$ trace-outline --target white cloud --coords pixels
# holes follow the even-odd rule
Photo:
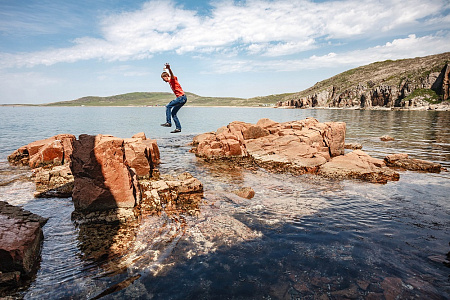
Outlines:
[[[211,69],[214,72],[220,74],[236,72],[247,72],[251,71],[256,72],[297,71],[303,70],[338,67],[341,66],[354,67],[379,61],[418,57],[446,52],[449,50],[450,31],[445,31],[436,34],[420,37],[412,34],[405,38],[394,40],[381,45],[365,49],[361,49],[340,53],[331,52],[322,56],[312,56],[306,59],[274,60],[265,61],[255,60],[220,60],[216,61]]]
[[[104,17],[100,22],[102,38],[83,37],[73,40],[73,47],[45,50],[29,53],[0,53],[0,67],[50,65],[61,62],[75,62],[81,60],[98,59],[110,61],[121,61],[146,58],[168,51],[174,51],[179,54],[190,54],[205,53],[257,55],[273,57],[299,53],[319,47],[322,40],[348,38],[370,38],[374,35],[392,35],[402,28],[413,25],[424,32],[428,27],[436,29],[437,25],[443,30],[450,26],[449,17],[439,15],[448,5],[446,0],[410,0],[406,6],[404,1],[396,0],[361,0],[330,1],[319,3],[304,0],[294,1],[274,1],[251,0],[244,2],[224,1],[214,3],[210,15],[200,15],[195,12],[176,5],[174,1],[151,1],[146,3],[138,10]],[[441,19],[440,25],[435,19]]]

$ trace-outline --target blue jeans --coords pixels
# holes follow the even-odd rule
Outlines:
[[[182,95],[173,100],[169,103],[166,106],[166,122],[170,124],[172,123],[171,120],[171,116],[173,119],[177,129],[181,129],[181,125],[178,118],[176,114],[183,105],[187,102],[187,98],[186,95]]]

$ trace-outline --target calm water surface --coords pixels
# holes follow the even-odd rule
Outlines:
[[[22,207],[50,219],[45,226],[41,265],[37,275],[29,287],[14,294],[16,298],[35,299],[90,299],[112,286],[137,274],[141,277],[120,291],[106,295],[104,299],[337,299],[374,297],[382,299],[389,296],[388,290],[405,299],[446,299],[450,297],[449,268],[443,264],[450,249],[450,177],[449,172],[436,174],[400,172],[400,181],[381,185],[349,180],[335,181],[309,175],[270,174],[262,170],[247,171],[237,167],[233,169],[203,163],[190,153],[188,144],[196,134],[215,130],[235,120],[256,123],[261,117],[280,122],[316,117],[320,122],[343,121],[347,123],[346,142],[361,142],[364,151],[377,158],[394,153],[408,153],[411,157],[435,161],[450,169],[450,113],[422,111],[295,110],[263,108],[205,108],[185,107],[178,113],[183,127],[182,134],[172,135],[169,129],[158,126],[164,122],[164,107],[123,108],[0,107],[0,200]],[[255,238],[233,243],[225,243],[213,251],[185,257],[193,245],[182,241],[182,234],[176,221],[166,216],[145,218],[139,226],[131,247],[121,260],[130,262],[127,267],[111,273],[111,267],[115,262],[93,261],[85,249],[96,243],[86,233],[89,229],[77,227],[71,221],[73,206],[71,199],[33,199],[34,184],[29,180],[31,172],[25,168],[11,168],[6,161],[7,156],[16,149],[33,141],[61,133],[84,134],[110,134],[120,137],[129,137],[143,130],[149,138],[156,138],[161,152],[160,173],[176,174],[188,171],[203,182],[205,190],[205,206],[200,209],[200,216],[180,216],[188,226],[195,226],[202,214],[223,214],[232,216],[257,234]],[[229,191],[248,185],[257,192],[252,200],[237,200]],[[388,134],[396,139],[392,142],[381,142],[379,137]],[[220,203],[216,212],[208,208],[212,202]],[[151,260],[155,253],[159,255],[157,260]],[[161,225],[169,230],[160,231]]]

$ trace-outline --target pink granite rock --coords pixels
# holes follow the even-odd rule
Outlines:
[[[387,183],[388,180],[394,181],[399,180],[399,174],[386,166],[385,162],[379,159],[373,158],[366,153],[360,150],[356,150],[345,155],[332,158],[331,160],[320,167],[318,174],[331,178],[346,179],[359,179],[375,183]]]
[[[8,160],[13,164],[29,165],[32,168],[34,168],[46,165],[61,165],[70,161],[70,156],[72,153],[72,144],[75,139],[75,136],[70,134],[60,134],[43,140],[39,140],[31,143],[18,149],[9,156],[8,155]]]
[[[156,140],[145,139],[139,138],[133,138],[129,139],[124,139],[124,147],[126,159],[127,162],[130,167],[135,169],[136,175],[139,177],[151,177],[153,170],[159,162],[160,158],[159,148],[158,148]]]
[[[234,191],[232,192],[240,197],[248,199],[252,199],[255,195],[255,191],[250,187],[244,187]]]
[[[319,123],[315,118],[308,118],[304,120],[280,123],[267,119],[260,119],[256,125],[235,121],[224,127],[219,128],[215,133],[209,133],[198,136],[192,141],[194,146],[192,150],[197,156],[216,159],[232,157],[251,157],[257,165],[273,170],[287,170],[298,173],[314,172],[332,157],[343,154],[345,141],[345,123],[335,122]]]
[[[90,136],[92,135],[80,135],[79,139],[72,143],[74,147],[72,157],[71,167],[74,178],[74,187],[72,196],[74,203],[76,209],[86,211],[105,210],[124,207],[129,208],[134,207],[139,196],[139,191],[136,176],[134,172],[128,165],[125,156],[124,140],[116,137],[104,135]]]

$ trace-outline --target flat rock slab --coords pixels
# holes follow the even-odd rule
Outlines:
[[[399,174],[385,165],[385,161],[371,157],[366,153],[360,150],[356,150],[345,155],[336,157],[331,160],[320,167],[318,174],[324,176],[331,178],[344,179],[348,178],[359,179],[375,183],[387,183],[388,180],[395,181],[399,180]]]

